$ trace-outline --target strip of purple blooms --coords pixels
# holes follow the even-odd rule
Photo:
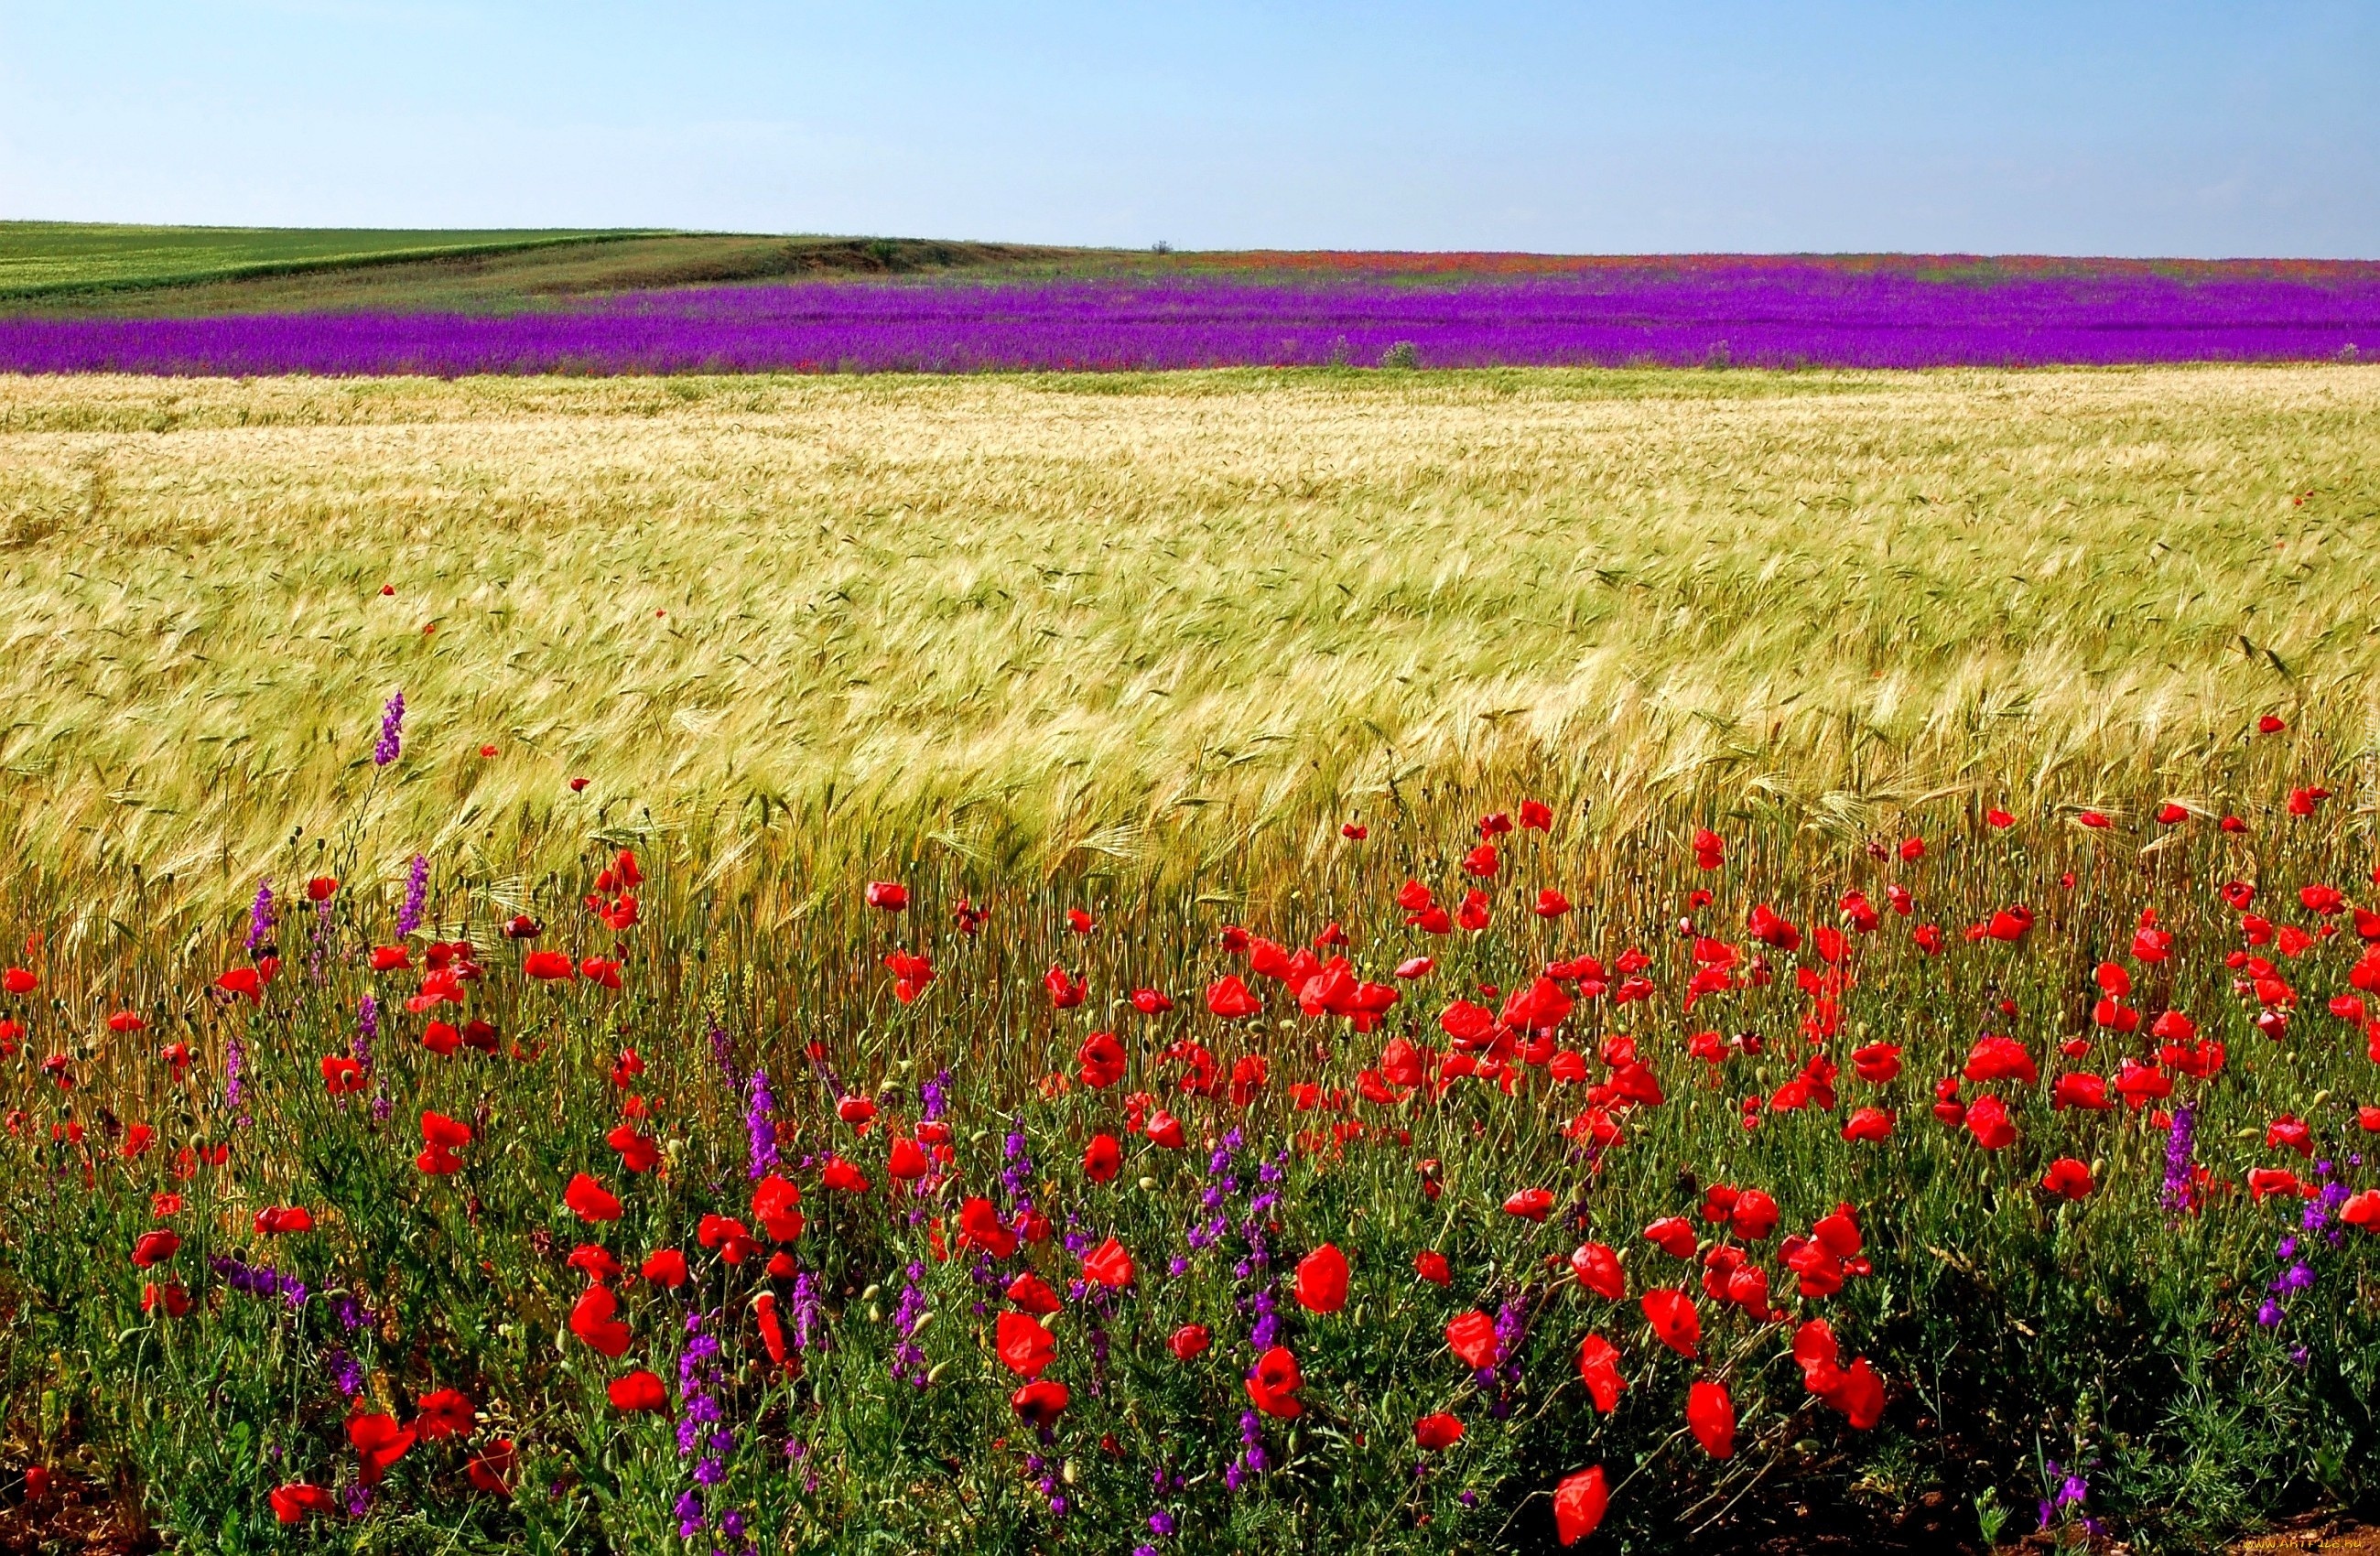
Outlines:
[[[1417,284],[1377,276],[1288,280],[1208,276],[987,285],[842,283],[629,294],[595,303],[509,314],[292,314],[198,319],[0,319],[0,370],[30,372],[111,371],[175,374],[315,374],[1062,370],[1153,370],[1257,365],[1373,364],[1402,342],[1421,366],[1731,364],[1905,368],[2368,357],[2380,349],[2380,267],[2371,276],[2182,278],[2128,270],[1950,282],[1886,266],[1855,270],[1810,260],[1742,260],[1597,276]]]

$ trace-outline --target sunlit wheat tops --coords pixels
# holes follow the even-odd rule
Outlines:
[[[7,383],[0,391],[0,587],[8,602],[0,781],[18,878],[143,880],[139,906],[70,891],[48,900],[67,940],[117,918],[243,899],[260,877],[304,876],[368,793],[374,845],[358,882],[399,893],[417,852],[515,881],[573,855],[588,833],[650,821],[719,881],[781,856],[836,872],[923,846],[1036,871],[1115,863],[1207,877],[1319,848],[1343,813],[1411,806],[1449,779],[1509,772],[1615,828],[1680,792],[1847,832],[1919,795],[1985,788],[2122,803],[2164,787],[2205,805],[2245,714],[2280,704],[2342,762],[2374,738],[2373,462],[2380,368],[1900,377],[1681,375],[932,382]]]

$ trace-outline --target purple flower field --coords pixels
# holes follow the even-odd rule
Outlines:
[[[0,321],[0,371],[45,373],[111,371],[168,374],[613,373],[1168,369],[1344,362],[1366,367],[1403,342],[1420,367],[1707,364],[1897,368],[2329,359],[2380,351],[2380,266],[2297,275],[2267,269],[2175,275],[2131,264],[1982,279],[1798,260],[1633,261],[1604,271],[1515,279],[1257,274],[976,284],[832,283],[638,293],[546,310],[508,313],[321,313],[198,318],[18,318]]]

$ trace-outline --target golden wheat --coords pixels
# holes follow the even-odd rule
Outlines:
[[[2380,368],[2327,366],[1925,375],[1549,372],[1045,378],[370,381],[0,380],[0,601],[6,608],[0,800],[17,869],[72,883],[143,866],[153,912],[214,912],[250,891],[294,833],[339,826],[368,789],[384,878],[418,845],[515,878],[647,811],[721,879],[774,858],[825,876],[937,848],[1042,871],[1133,864],[1208,876],[1310,850],[1338,821],[1456,778],[1523,773],[1614,828],[1680,795],[1853,829],[1917,795],[1962,790],[2132,804],[2168,789],[2205,799],[2248,714],[2286,711],[2350,762],[2380,734],[2373,518],[2380,504]],[[382,699],[401,687],[409,703],[407,758],[376,780],[368,757]]]

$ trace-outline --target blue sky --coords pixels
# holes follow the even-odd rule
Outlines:
[[[1876,250],[2380,257],[2380,3],[2093,3],[1488,4],[1105,3],[552,4],[485,0],[0,0],[0,215],[282,225],[660,225],[1134,245],[1704,251]]]

